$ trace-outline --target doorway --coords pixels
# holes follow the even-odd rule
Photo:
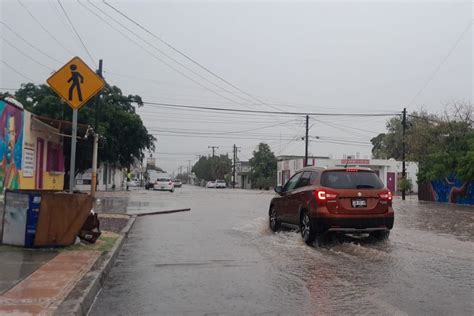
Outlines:
[[[41,138],[37,138],[36,151],[36,181],[35,185],[36,189],[42,189],[43,187],[43,181],[44,161],[44,140]]]

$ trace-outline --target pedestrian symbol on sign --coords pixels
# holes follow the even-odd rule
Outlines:
[[[105,83],[101,77],[99,76],[91,69],[78,57],[75,57],[67,63],[47,79],[47,81],[51,88],[68,104],[74,109],[79,109],[84,105],[94,96],[104,88]]]
[[[80,84],[84,83],[84,79],[82,75],[77,71],[77,67],[75,64],[71,64],[70,66],[71,74],[71,78],[66,82],[72,82],[72,83],[69,89],[69,95],[68,100],[71,101],[73,100],[73,92],[76,88],[79,101],[81,102],[83,101],[82,97],[81,88]],[[80,83],[79,81],[80,78]]]

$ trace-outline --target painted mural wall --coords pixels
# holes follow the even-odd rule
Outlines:
[[[428,182],[420,185],[419,196],[420,200],[449,203],[464,204],[474,205],[474,181],[461,181],[452,176],[444,179]]]
[[[24,124],[23,161],[22,169],[20,173],[20,189],[35,189],[62,190],[64,185],[64,159],[61,141],[61,137],[57,133],[56,129],[38,121],[33,119],[32,114],[25,110],[24,115]]]
[[[0,182],[0,193],[3,193],[7,189],[20,189],[20,172],[22,164],[22,154],[24,118],[24,113],[23,109],[8,103],[0,99]]]
[[[34,121],[31,113],[22,109],[21,104],[16,105],[12,103],[0,100],[0,194],[3,194],[6,189],[33,189],[62,190],[64,185],[64,159],[62,145],[62,140],[55,128],[43,123]],[[37,147],[41,144],[41,148]]]

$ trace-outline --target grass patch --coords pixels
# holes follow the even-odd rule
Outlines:
[[[56,247],[46,247],[32,248],[28,248],[17,246],[4,245],[0,245],[0,251],[32,251],[36,252],[41,251],[49,251],[53,250],[61,252],[63,251],[82,250],[94,250],[104,252],[106,252],[112,249],[119,236],[119,234],[112,232],[106,231],[102,231],[102,233],[98,240],[94,244],[90,244],[85,242],[81,242],[80,244],[63,247],[60,246]]]
[[[84,242],[79,243],[81,244],[69,246],[62,249],[63,251],[80,250],[96,250],[104,252],[111,250],[115,244],[119,236],[120,235],[115,233],[106,231],[102,231],[102,233],[98,240],[93,244],[91,244]]]

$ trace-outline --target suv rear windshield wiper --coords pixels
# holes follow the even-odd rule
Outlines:
[[[372,185],[362,184],[360,184],[356,186],[357,189],[366,188],[376,188]]]

